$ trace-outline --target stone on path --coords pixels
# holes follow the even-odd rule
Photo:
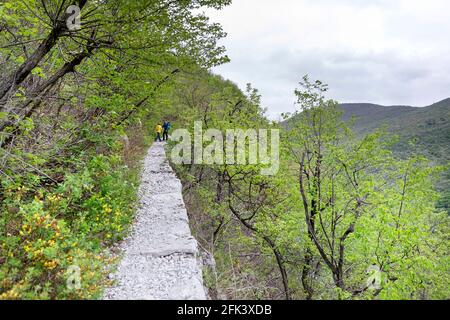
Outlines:
[[[197,258],[199,254],[196,241],[191,235],[187,213],[182,196],[182,186],[169,164],[162,143],[155,143],[149,150],[145,160],[139,193],[140,204],[131,234],[121,245],[123,256],[116,273],[111,276],[116,282],[116,286],[106,289],[104,296],[104,300],[205,300],[206,296],[203,285],[201,266]]]

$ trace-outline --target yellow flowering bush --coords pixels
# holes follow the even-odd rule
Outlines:
[[[108,252],[108,246],[124,237],[133,215],[133,205],[135,198],[135,185],[130,183],[123,175],[124,167],[114,170],[111,164],[118,160],[102,157],[95,157],[86,170],[74,175],[67,175],[64,183],[54,190],[34,189],[29,186],[10,186],[5,188],[10,195],[9,201],[2,204],[4,214],[0,216],[0,299],[93,299],[99,297],[104,286],[109,283],[107,275],[114,260]]]

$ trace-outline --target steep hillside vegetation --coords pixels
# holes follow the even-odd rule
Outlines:
[[[391,132],[400,136],[400,141],[396,147],[396,151],[401,154],[405,152],[410,153],[413,149],[408,143],[413,139],[416,143],[416,150],[422,151],[425,155],[439,163],[450,160],[450,98],[425,108],[417,108],[405,106],[395,106],[387,107],[369,104],[341,104],[344,114],[344,120],[348,120],[355,116],[354,130],[358,133],[365,134],[384,126]]]
[[[288,133],[266,118],[258,91],[249,85],[244,93],[231,82],[209,72],[210,68],[228,61],[224,48],[218,45],[225,34],[220,25],[211,22],[199,12],[204,9],[221,9],[232,0],[153,0],[131,1],[54,0],[32,1],[2,0],[0,4],[0,193],[0,299],[95,299],[101,297],[103,288],[111,284],[110,271],[114,265],[116,244],[127,236],[138,205],[139,161],[154,138],[154,125],[164,120],[172,120],[174,130],[168,151],[181,181],[193,231],[211,267],[203,275],[211,297],[233,299],[448,299],[450,295],[450,216],[434,208],[439,196],[432,186],[439,171],[420,156],[394,157],[381,133],[355,135],[344,121],[337,102],[324,100],[325,87],[319,80],[313,83],[306,77],[295,92],[299,116]],[[391,122],[392,131],[402,133],[401,142],[417,135],[420,141],[433,141],[445,148],[445,104],[430,107],[435,117],[420,109],[379,116],[378,123]],[[66,25],[68,5],[77,5],[82,12],[83,28],[72,30]],[[249,139],[226,139],[226,162],[223,156],[225,136],[237,129],[251,129]],[[145,188],[164,191],[171,186],[166,179],[156,179]],[[363,127],[376,126],[374,114]],[[147,205],[160,212],[154,202],[148,201]],[[165,242],[156,236],[155,245]],[[268,165],[277,169],[267,174]]]
[[[392,148],[396,156],[404,159],[413,154],[418,154],[423,155],[429,159],[431,163],[437,165],[448,166],[450,159],[450,98],[426,107],[421,108],[408,106],[383,106],[374,104],[362,103],[344,103],[339,106],[343,112],[343,121],[352,122],[351,127],[358,136],[363,136],[374,132],[378,129],[384,129],[390,133],[398,137],[398,141],[394,144]],[[447,167],[441,179],[437,182],[437,186],[442,195],[439,205],[440,208],[445,208],[450,214],[450,171]],[[299,114],[284,122],[284,126],[291,127],[298,121]]]
[[[381,134],[353,135],[342,119],[341,111],[335,102],[320,100],[321,87],[319,82],[312,84],[306,79],[302,89],[295,91],[300,108],[299,115],[288,133],[281,130],[280,170],[272,176],[261,175],[262,164],[230,165],[219,161],[212,164],[181,164],[174,166],[184,186],[184,197],[189,213],[192,230],[205,254],[205,261],[210,267],[205,269],[205,283],[212,298],[235,299],[436,299],[449,296],[447,228],[449,216],[434,209],[437,196],[431,182],[436,172],[425,160],[411,156],[404,160],[392,157]],[[187,77],[178,77],[176,86],[168,87],[166,93],[177,128],[188,128],[192,134],[193,121],[201,121],[204,130],[209,129],[223,133],[233,128],[278,128],[265,119],[258,92],[249,86],[245,94],[232,83],[200,70]],[[367,273],[379,270],[378,289],[367,283]],[[221,143],[209,143],[204,139],[205,150],[214,146],[216,155],[224,148]],[[250,157],[249,148],[242,148],[246,156]],[[178,152],[177,144],[174,140],[170,145]],[[429,232],[436,225],[436,232]]]
[[[355,121],[353,127],[356,132],[361,135],[372,132],[379,128],[385,127],[390,132],[399,136],[399,141],[394,146],[394,150],[397,155],[403,158],[407,157],[413,153],[418,153],[424,155],[436,164],[443,165],[449,164],[450,156],[450,98],[429,106],[422,108],[417,108],[406,106],[392,106],[388,107],[370,104],[341,104],[340,106],[344,112],[344,120],[349,120],[354,117]],[[449,210],[450,206],[450,172],[447,170],[442,180],[438,184],[438,188],[444,195],[440,202],[440,206]]]
[[[156,122],[162,120],[163,102],[160,96],[178,74],[187,73],[192,66],[207,68],[228,60],[217,41],[225,35],[220,26],[209,22],[208,18],[198,13],[198,9],[208,7],[219,9],[231,2],[227,0],[190,1],[153,0],[135,1],[122,0],[108,1],[74,0],[23,1],[7,0],[0,3],[0,299],[90,299],[99,297],[103,287],[109,283],[107,275],[112,264],[110,247],[124,237],[134,216],[139,168],[139,162],[150,142],[149,135]],[[78,6],[82,16],[82,28],[68,29],[69,5]]]

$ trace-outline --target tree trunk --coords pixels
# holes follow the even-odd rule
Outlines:
[[[64,12],[61,19],[57,20],[49,35],[43,41],[34,52],[22,65],[3,80],[0,84],[0,112],[4,112],[4,106],[6,103],[10,94],[15,92],[20,84],[24,81],[34,68],[36,68],[42,60],[56,44],[58,40],[67,30],[66,21],[65,17],[69,16]],[[81,10],[84,6],[88,0],[81,0],[77,2]]]
[[[306,296],[306,300],[313,300],[314,290],[312,286],[309,282],[311,274],[312,254],[311,250],[309,248],[306,250],[305,257],[305,261],[304,265],[302,269],[302,275],[301,277],[303,289]]]
[[[282,279],[283,286],[286,300],[291,300],[291,297],[287,272],[285,267],[282,255],[276,247],[276,244],[267,236],[262,235],[262,233],[241,216],[229,201],[229,208],[235,217],[247,228],[254,233],[259,234],[266,243],[268,244],[275,256]]]
[[[52,87],[61,79],[67,74],[75,71],[75,67],[81,64],[83,60],[90,56],[93,52],[93,48],[89,48],[88,50],[81,53],[76,56],[69,62],[68,62],[62,67],[52,76],[48,79],[41,85],[30,93],[28,99],[18,108],[17,113],[20,115],[18,120],[14,124],[14,120],[10,119],[0,124],[0,132],[2,132],[5,128],[9,126],[13,126],[13,133],[9,136],[2,142],[0,140],[0,147],[3,147],[11,142],[14,136],[18,134],[17,128],[20,122],[27,117],[31,117],[31,116],[38,108],[42,99],[45,95],[46,91]],[[30,108],[28,108],[30,104],[34,105]]]
[[[285,296],[286,300],[291,300],[291,296],[289,286],[288,276],[287,273],[282,257],[280,253],[276,248],[272,247],[272,250],[276,258],[279,269],[282,279]]]

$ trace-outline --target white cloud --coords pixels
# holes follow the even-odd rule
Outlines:
[[[221,11],[207,11],[213,21],[220,22],[229,36],[223,41],[233,62],[213,70],[238,83],[243,88],[248,81],[261,90],[263,102],[273,117],[282,112],[293,111],[293,91],[302,76],[307,73],[314,79],[319,79],[329,84],[331,97],[342,102],[368,102],[384,104],[407,104],[424,106],[450,96],[450,76],[447,69],[450,64],[450,20],[448,16],[450,5],[448,0],[284,0],[235,0],[232,5]]]

